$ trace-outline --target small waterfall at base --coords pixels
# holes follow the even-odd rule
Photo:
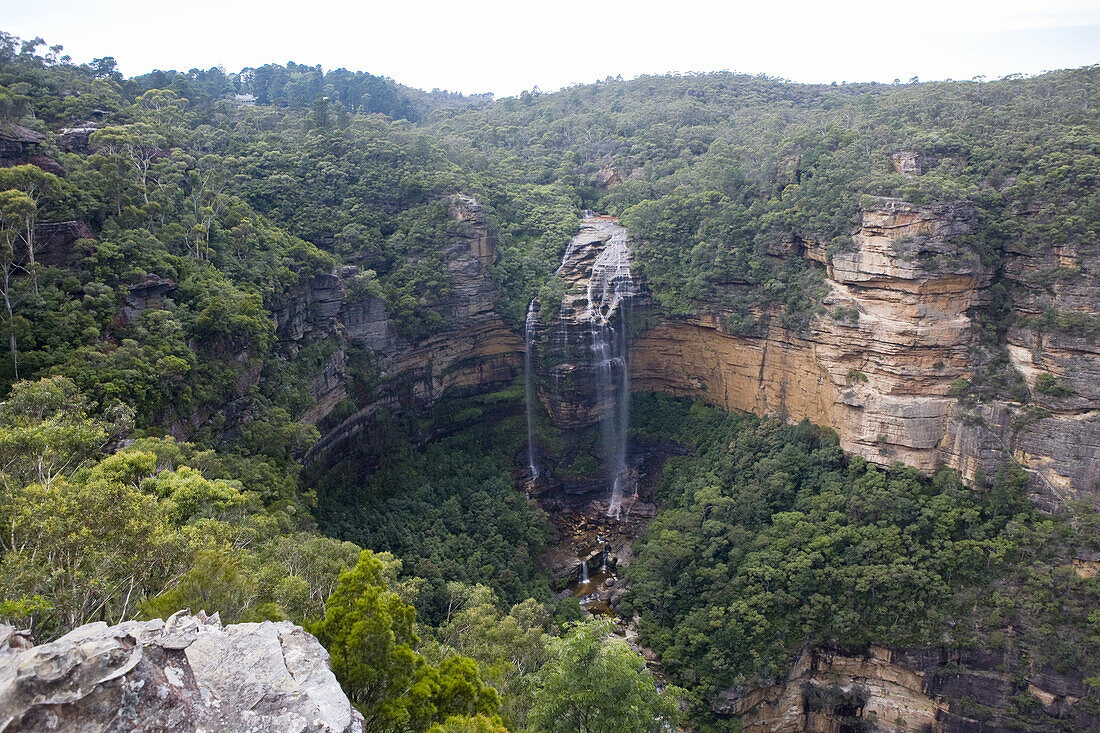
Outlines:
[[[587,560],[582,560],[581,567],[581,583],[586,583],[590,582],[589,573],[587,564]]]
[[[533,338],[537,317],[536,300],[532,299],[529,305],[525,327],[525,391],[527,438],[527,454],[529,473],[532,480],[538,479],[539,473],[536,460],[534,436],[534,403],[537,398],[535,393],[533,367]]]

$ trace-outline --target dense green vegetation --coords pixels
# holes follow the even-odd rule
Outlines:
[[[643,639],[659,653],[672,679],[696,691],[696,719],[703,724],[713,693],[726,688],[769,684],[783,677],[802,646],[823,644],[856,651],[887,638],[895,647],[1022,648],[1029,664],[1097,678],[1100,640],[1095,623],[1100,594],[1098,579],[1083,580],[1065,565],[1076,533],[1064,520],[1039,514],[1025,497],[1026,479],[1018,469],[1002,471],[988,490],[979,494],[963,486],[954,472],[943,469],[930,478],[900,464],[884,469],[842,454],[835,434],[804,422],[796,426],[722,411],[657,395],[638,395],[631,415],[639,435],[650,440],[675,440],[691,447],[692,456],[668,460],[658,492],[664,510],[647,528],[629,572],[634,606],[641,612]],[[1020,709],[1022,721],[1035,710]]]
[[[421,589],[416,605],[422,616],[435,622],[446,616],[448,606],[446,584],[451,581],[486,585],[511,605],[531,596],[545,601],[549,594],[546,578],[537,568],[537,557],[545,547],[551,530],[539,508],[516,490],[512,479],[514,459],[526,438],[517,413],[523,391],[511,389],[502,392],[438,404],[429,421],[393,419],[372,426],[376,438],[342,454],[338,463],[310,481],[320,495],[317,517],[325,532],[402,558],[409,573],[429,581]],[[459,432],[421,446],[416,438],[438,430],[450,432]],[[500,419],[500,408],[514,414]],[[381,455],[380,463],[372,467],[374,457]]]
[[[290,503],[267,486],[267,465],[168,439],[141,438],[119,448],[133,429],[132,414],[124,408],[98,414],[70,380],[58,377],[17,383],[0,409],[0,506],[0,618],[28,629],[43,643],[87,622],[166,616],[181,608],[217,610],[226,623],[286,618],[309,628],[330,651],[334,673],[375,732],[557,730],[544,711],[571,706],[576,686],[588,683],[563,671],[586,668],[593,653],[605,660],[598,669],[609,693],[585,703],[585,715],[594,720],[624,720],[622,730],[655,732],[678,714],[674,695],[658,693],[641,657],[610,637],[606,624],[576,624],[579,607],[558,609],[530,598],[511,605],[484,583],[455,581],[463,570],[446,564],[462,557],[465,547],[446,545],[474,535],[475,520],[500,533],[518,520],[490,518],[489,496],[475,496],[477,507],[448,510],[450,522],[470,522],[463,533],[446,534],[438,550],[448,581],[424,559],[414,567],[433,572],[427,579],[404,572],[400,559],[320,535],[303,506],[307,496]],[[511,584],[501,582],[508,572],[486,567],[484,579],[514,595],[523,579],[542,597],[531,573]],[[537,516],[514,514],[534,521],[532,544],[544,537]],[[414,604],[427,606],[429,614],[418,614]],[[217,478],[227,473],[244,479]]]
[[[0,397],[0,617],[48,641],[87,621],[164,616],[184,607],[218,610],[225,622],[286,618],[305,625],[327,646],[344,689],[377,731],[659,731],[678,720],[680,694],[690,701],[689,722],[702,731],[737,728],[709,712],[716,691],[774,682],[806,644],[859,651],[871,643],[1018,651],[1018,668],[1078,673],[1100,689],[1100,578],[1080,579],[1066,564],[1078,547],[1098,551],[1096,512],[1073,506],[1071,520],[1040,514],[1024,497],[1025,477],[1008,468],[974,491],[945,469],[932,476],[844,457],[835,435],[806,423],[796,426],[640,395],[633,412],[635,439],[685,445],[691,454],[668,460],[657,492],[661,511],[638,543],[623,612],[639,611],[643,641],[658,652],[674,687],[660,694],[643,661],[601,623],[579,623],[576,601],[554,603],[537,560],[552,535],[546,517],[513,486],[513,471],[525,439],[519,385],[486,395],[444,398],[429,415],[380,408],[358,444],[303,468],[301,458],[321,434],[373,400],[386,376],[368,347],[328,329],[291,338],[287,323],[318,277],[347,268],[352,295],[381,304],[402,344],[414,345],[444,329],[455,286],[446,266],[460,225],[449,210],[456,193],[477,197],[496,242],[497,312],[518,330],[536,293],[549,316],[565,285],[550,276],[583,207],[621,216],[633,234],[636,264],[659,308],[670,314],[713,308],[731,332],[749,332],[766,318],[800,330],[822,309],[821,267],[802,258],[774,256],[786,243],[809,239],[842,251],[869,195],[973,206],[977,228],[962,241],[993,274],[990,303],[972,314],[981,336],[976,373],[951,389],[966,402],[1001,394],[1026,403],[1031,395],[1003,347],[1023,287],[1040,293],[1022,326],[1092,339],[1100,333],[1094,316],[1050,308],[1044,296],[1093,276],[1075,266],[1008,270],[1010,255],[1042,254],[1052,245],[1087,254],[1100,242],[1100,66],[986,83],[802,85],[727,73],[618,80],[501,100],[409,89],[381,76],[288,63],[227,74],[216,68],[122,78],[109,56],[80,66],[43,44],[0,33],[0,133],[22,126],[45,136],[35,150],[60,164],[64,177],[27,163],[0,168]],[[315,426],[309,384],[338,349],[348,351],[348,396]],[[572,446],[593,436],[542,425],[549,448],[572,459],[559,473],[578,478],[598,472],[595,457]],[[59,250],[37,240],[36,224],[75,222],[86,236]],[[63,153],[57,133],[91,119],[98,125],[85,148]],[[1023,729],[1048,723],[1022,695],[1006,718]],[[1056,402],[1076,396],[1066,381],[1044,373],[1034,391]],[[890,162],[899,149],[918,155],[923,176],[902,176]]]
[[[791,85],[765,77],[726,73],[647,77],[572,87],[561,92],[502,100],[490,108],[438,112],[431,126],[444,138],[453,158],[467,164],[516,167],[529,181],[568,181],[589,208],[621,216],[634,238],[637,265],[658,301],[671,311],[689,312],[700,299],[730,309],[730,330],[750,330],[763,310],[797,329],[819,305],[812,262],[767,257],[769,246],[800,237],[837,248],[847,246],[864,195],[894,196],[919,203],[966,201],[978,208],[979,229],[970,237],[975,256],[997,268],[1007,246],[1023,252],[1056,242],[1091,251],[1100,235],[1098,96],[1100,69],[1096,66],[1028,79],[888,85],[879,84]],[[921,155],[922,176],[903,176],[893,168],[890,157],[899,150]],[[1050,327],[1081,334],[1084,324],[1070,323],[1072,312],[1044,315]],[[1070,284],[1084,275],[1070,270],[1036,274]],[[626,180],[601,188],[600,173],[611,170]]]
[[[97,412],[69,379],[56,377],[34,382],[18,382],[0,409],[0,447],[4,468],[0,475],[0,515],[6,519],[0,546],[0,608],[4,617],[29,627],[41,639],[50,639],[92,620],[120,621],[138,614],[163,615],[185,607],[215,609],[228,619],[293,618],[299,621],[318,614],[339,573],[354,562],[360,548],[315,534],[302,497],[287,489],[265,462],[209,451],[169,439],[142,438],[118,449],[133,427],[133,413],[123,406]]]

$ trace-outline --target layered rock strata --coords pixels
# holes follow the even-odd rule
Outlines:
[[[1008,462],[1030,474],[1033,498],[1048,509],[1072,499],[1096,498],[1100,468],[1100,350],[1095,334],[1042,326],[1052,313],[1073,314],[1089,323],[1100,323],[1098,253],[1072,247],[1010,248],[1001,272],[995,273],[964,241],[974,228],[974,213],[967,205],[920,205],[880,198],[865,209],[850,248],[830,253],[817,241],[795,238],[768,248],[773,257],[801,257],[820,265],[827,290],[825,309],[803,331],[793,332],[765,311],[749,333],[732,333],[726,326],[728,311],[702,303],[692,317],[666,318],[639,312],[637,320],[657,318],[657,325],[632,339],[629,350],[630,390],[663,391],[737,410],[808,420],[835,428],[845,450],[882,465],[898,461],[929,471],[944,462],[972,481],[993,475]],[[487,270],[495,255],[495,240],[475,199],[457,195],[447,202],[456,228],[445,248],[448,273],[453,288],[446,306],[446,329],[422,342],[412,344],[397,334],[380,298],[354,295],[354,266],[316,279],[308,294],[278,313],[280,340],[289,355],[318,334],[331,334],[340,345],[329,354],[310,387],[318,403],[304,418],[319,423],[345,398],[355,396],[357,412],[330,429],[310,457],[359,433],[380,407],[417,408],[432,404],[446,389],[480,391],[515,378],[523,362],[524,341],[493,312],[499,296]],[[591,275],[611,238],[613,222],[591,216],[566,251],[559,274],[566,289],[558,318],[533,325],[537,395],[551,422],[568,433],[595,428],[615,390],[598,391],[593,359]],[[1006,346],[1011,368],[1022,374],[1031,404],[1000,399],[969,403],[957,387],[996,357],[979,339],[973,316],[991,300],[995,276],[1012,288],[1012,311]],[[349,391],[348,354],[356,344],[366,347],[381,384],[366,399]],[[559,479],[579,492],[596,485],[569,464]],[[635,288],[630,303],[645,304],[645,296]],[[1058,378],[1058,391],[1043,390],[1051,378]]]
[[[329,655],[315,638],[290,622],[247,623],[223,626],[217,618],[179,612],[166,621],[126,622],[111,627],[101,621],[80,627],[51,643],[35,646],[13,627],[0,625],[0,730],[14,733],[18,731],[162,731],[168,733],[203,730],[309,733],[363,733],[364,721],[345,696],[329,666]]]
[[[1096,400],[1097,345],[1083,337],[1050,336],[1016,328],[1009,335],[1009,350],[1040,404],[1051,408],[1050,415],[1003,402],[972,407],[959,403],[957,380],[972,377],[984,359],[970,314],[988,302],[992,271],[957,238],[971,231],[973,212],[963,205],[920,206],[883,198],[865,212],[850,249],[828,255],[822,244],[795,240],[773,250],[775,256],[799,256],[820,263],[829,292],[822,301],[829,312],[814,317],[805,332],[793,333],[762,313],[762,326],[747,335],[731,334],[723,325],[727,313],[706,307],[690,318],[667,319],[631,343],[632,388],[700,399],[730,409],[808,420],[835,428],[845,450],[884,465],[897,460],[929,472],[943,461],[970,479],[992,474],[1006,462],[1015,462],[1031,473],[1035,498],[1052,506],[1091,490],[1100,475],[1100,400]],[[1036,379],[1043,372],[1067,375],[1075,395],[1056,405],[1035,389]],[[1094,289],[1068,288],[1062,299],[1082,306]]]
[[[804,650],[782,683],[749,691],[729,690],[720,694],[714,712],[738,716],[746,733],[813,731],[825,733],[841,730],[929,731],[933,733],[1021,730],[1038,723],[1044,728],[1090,730],[1100,724],[1083,703],[1090,690],[1081,677],[1035,670],[1021,679],[1004,671],[1012,661],[1007,652],[910,650],[871,646],[865,653],[857,655],[822,649]],[[1032,712],[1027,722],[1014,718],[1013,700],[1030,699]]]
[[[488,270],[496,256],[496,237],[486,222],[481,205],[472,197],[457,195],[449,200],[449,211],[456,224],[443,249],[450,289],[443,311],[445,329],[417,343],[400,336],[388,314],[383,298],[356,294],[357,266],[345,266],[314,280],[305,296],[285,305],[276,316],[281,347],[291,359],[302,345],[321,338],[330,338],[337,346],[321,365],[309,387],[316,403],[302,418],[308,422],[321,422],[343,400],[353,398],[356,410],[329,430],[306,458],[313,461],[326,450],[362,433],[381,408],[420,409],[430,406],[447,390],[481,391],[514,380],[522,367],[524,348],[522,336],[513,331],[494,310],[500,296]],[[349,372],[354,367],[377,374],[377,385],[369,395],[352,394]],[[354,346],[357,358],[368,363],[348,363]]]
[[[598,423],[603,415],[614,409],[613,402],[620,396],[616,390],[600,390],[598,384],[601,361],[594,352],[603,336],[600,329],[615,331],[610,337],[622,337],[622,311],[639,291],[630,275],[630,254],[626,244],[626,231],[613,218],[592,216],[585,219],[579,232],[567,246],[557,273],[564,285],[565,292],[555,315],[545,321],[538,319],[533,324],[539,398],[554,424],[562,429],[575,429]]]
[[[630,384],[627,346],[628,312],[640,290],[633,277],[626,231],[615,218],[588,215],[566,248],[556,274],[564,288],[560,303],[533,303],[527,330],[528,359],[534,371],[532,397],[537,393],[539,403],[528,408],[544,411],[549,421],[561,434],[553,443],[547,472],[543,472],[538,488],[557,487],[571,494],[603,493],[607,498],[602,510],[616,519],[628,515],[637,497],[628,446]]]

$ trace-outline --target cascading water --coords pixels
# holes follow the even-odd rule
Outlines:
[[[583,584],[589,583],[590,581],[588,568],[586,560],[582,560],[581,567],[581,577],[580,582]]]
[[[537,321],[536,299],[532,299],[529,305],[525,327],[525,390],[527,437],[527,454],[530,477],[533,481],[539,478],[539,473],[536,458],[534,436],[534,405],[536,397],[534,384],[533,363],[533,338]]]
[[[611,492],[606,516],[620,517],[623,494],[628,478],[626,458],[630,395],[626,337],[627,323],[627,307],[623,301],[636,293],[630,269],[630,254],[626,244],[626,231],[615,224],[605,245],[592,267],[587,289],[586,319],[591,325],[592,349],[596,374],[596,398],[601,410],[601,430]]]
[[[630,271],[631,260],[626,231],[614,218],[596,216],[587,211],[579,233],[568,243],[555,276],[564,289],[556,327],[546,329],[538,320],[536,310],[545,310],[546,303],[536,309],[534,302],[528,308],[526,346],[529,463],[534,476],[537,469],[533,454],[533,422],[537,396],[534,380],[544,375],[535,373],[535,366],[549,361],[553,363],[546,373],[547,405],[550,420],[558,427],[572,432],[597,422],[600,426],[602,466],[608,489],[607,516],[619,518],[629,479],[626,457],[629,420],[629,375],[626,337],[629,299],[639,293]],[[581,449],[586,457],[596,454],[589,445]],[[537,349],[540,358],[532,356]]]

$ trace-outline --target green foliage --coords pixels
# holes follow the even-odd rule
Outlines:
[[[360,548],[313,534],[298,513],[299,497],[264,461],[200,450],[171,440],[141,439],[122,451],[107,453],[107,441],[124,439],[130,424],[126,409],[97,414],[71,381],[58,377],[19,383],[0,407],[0,457],[6,465],[0,476],[0,574],[0,615],[30,627],[39,640],[48,640],[90,620],[105,619],[117,622],[139,616],[166,616],[184,607],[219,612],[226,621],[273,617],[300,621],[318,614],[339,573],[355,562]]]
[[[417,426],[396,420],[374,424],[370,431],[377,443],[362,442],[356,450],[345,451],[338,462],[321,475],[306,478],[319,492],[318,520],[326,532],[376,550],[392,552],[402,560],[407,571],[428,581],[416,604],[423,620],[440,623],[446,612],[445,581],[487,584],[509,604],[531,596],[544,597],[548,592],[545,577],[538,571],[537,558],[549,537],[549,525],[539,509],[515,489],[512,480],[512,462],[524,435],[519,417],[487,421],[493,410],[511,409],[522,392],[510,391],[502,395],[445,401],[434,408],[434,425]],[[416,445],[414,436],[429,434],[436,428],[441,433],[460,431],[424,445]],[[362,468],[374,464],[378,467],[365,475]]]
[[[884,638],[899,646],[992,644],[979,629],[999,628],[1004,619],[1003,595],[1018,587],[1017,623],[1054,635],[1075,627],[1079,620],[1035,623],[1044,596],[1019,588],[1050,572],[1060,550],[1050,541],[1051,521],[1040,516],[1026,499],[1027,476],[1018,470],[1002,470],[984,495],[966,489],[952,472],[943,469],[930,478],[899,464],[883,470],[858,458],[845,459],[833,434],[805,423],[796,426],[679,403],[664,396],[636,396],[631,415],[640,432],[650,438],[681,441],[693,449],[690,457],[669,459],[658,492],[663,508],[635,547],[637,558],[629,570],[634,607],[642,611],[642,639],[660,653],[669,676],[692,687],[700,696],[694,711],[697,722],[708,720],[709,695],[732,686],[767,685],[782,677],[803,645],[826,644],[859,649]],[[1026,642],[1032,656],[1048,655],[1051,642],[1037,635]],[[1087,605],[1090,593],[1084,584],[1066,593]],[[1032,567],[1040,552],[1052,553]]]
[[[1072,396],[1075,392],[1064,380],[1049,373],[1044,373],[1037,377],[1035,383],[1035,390],[1041,394],[1056,398]]]
[[[466,657],[448,657],[437,666],[428,664],[414,648],[419,642],[414,626],[416,611],[387,587],[383,575],[383,564],[369,551],[363,551],[355,567],[341,574],[335,589],[325,602],[325,616],[310,628],[330,652],[333,671],[372,731],[419,731],[455,716],[496,715],[500,701],[495,690],[481,682],[476,662]]]
[[[68,170],[62,179],[29,165],[0,169],[0,334],[8,351],[0,369],[0,614],[48,640],[87,620],[164,615],[183,607],[219,610],[226,621],[271,618],[314,620],[344,683],[378,730],[630,730],[656,730],[675,717],[674,692],[659,694],[637,657],[598,625],[581,626],[553,642],[559,624],[582,616],[574,599],[546,608],[530,598],[550,595],[535,560],[550,536],[544,517],[513,488],[511,472],[524,432],[515,414],[519,391],[441,403],[433,419],[377,417],[358,450],[317,463],[301,491],[297,461],[321,433],[300,421],[313,404],[309,385],[340,349],[347,356],[348,396],[320,427],[327,430],[386,390],[409,396],[362,339],[291,333],[310,310],[310,288],[338,268],[350,298],[384,307],[396,336],[413,343],[438,335],[464,302],[468,229],[449,210],[454,193],[477,195],[496,250],[490,273],[501,294],[495,309],[517,330],[533,297],[550,319],[566,285],[552,275],[582,207],[622,216],[632,235],[636,267],[661,311],[674,314],[714,311],[727,332],[748,335],[771,321],[798,332],[823,312],[842,325],[859,321],[853,306],[824,307],[823,266],[802,254],[811,245],[831,260],[850,250],[860,208],[885,195],[917,202],[964,201],[976,210],[972,231],[957,238],[958,256],[994,272],[987,303],[970,312],[980,342],[979,369],[949,391],[969,403],[1005,398],[1022,404],[1009,427],[1022,432],[1047,417],[1001,347],[1010,326],[1092,341],[1100,332],[1096,316],[1052,307],[1014,307],[1025,291],[1039,303],[1090,276],[1086,266],[1018,267],[1017,259],[1092,254],[1100,233],[1096,67],[980,83],[801,85],[730,73],[617,80],[497,101],[409,89],[374,75],[289,63],[228,74],[218,68],[122,77],[110,56],[82,65],[0,32],[0,118],[45,134],[44,150]],[[1025,473],[1009,466],[971,492],[944,470],[932,477],[844,458],[834,435],[806,424],[793,427],[642,396],[633,415],[639,437],[686,444],[693,452],[669,461],[657,491],[663,509],[636,548],[631,604],[642,612],[642,633],[674,679],[691,687],[694,723],[710,726],[709,698],[717,688],[774,681],[804,644],[1013,645],[1023,663],[1100,678],[1096,585],[1063,568],[1074,544],[1095,545],[1093,515],[1078,510],[1078,530],[1029,508]],[[95,236],[44,256],[34,225],[72,220],[87,223]],[[61,154],[55,132],[106,112],[86,154]],[[846,715],[859,694],[804,690],[809,707]],[[888,162],[897,150],[915,150],[930,163],[922,176],[901,176]],[[315,500],[326,531],[399,556],[403,563],[315,534],[309,513]],[[1034,383],[1039,401],[1072,397],[1070,385],[1046,373]],[[1021,694],[1007,703],[1021,728],[1036,714],[1034,699]],[[592,474],[592,457],[580,453],[563,474]],[[546,445],[560,448],[575,437],[545,428]],[[257,106],[236,106],[235,94],[254,94]]]
[[[958,398],[963,398],[970,392],[971,386],[970,380],[960,377],[953,381],[949,387],[947,395]]]
[[[443,724],[436,723],[429,729],[427,733],[508,733],[505,727],[492,719],[480,714],[475,716],[454,716],[447,718]]]
[[[6,489],[19,488],[33,481],[47,486],[58,476],[69,475],[100,454],[110,439],[119,437],[129,423],[130,415],[125,409],[113,410],[115,419],[113,423],[91,417],[87,401],[70,380],[56,377],[35,382],[22,382],[16,385],[0,407],[0,480]]]
[[[540,671],[528,728],[533,731],[571,733],[577,731],[585,733],[656,733],[676,726],[680,713],[678,695],[680,691],[673,687],[660,691],[646,668],[642,657],[613,635],[613,624],[607,621],[577,625],[562,638],[553,640],[550,649],[551,659]]]
[[[546,607],[531,598],[517,604],[506,612],[501,609],[497,596],[486,587],[448,583],[446,588],[450,613],[435,632],[435,637],[442,646],[441,650],[452,651],[476,660],[487,682],[499,691],[502,699],[501,715],[512,729],[525,729],[536,674],[549,657],[547,648],[551,638],[550,632],[555,626]]]

